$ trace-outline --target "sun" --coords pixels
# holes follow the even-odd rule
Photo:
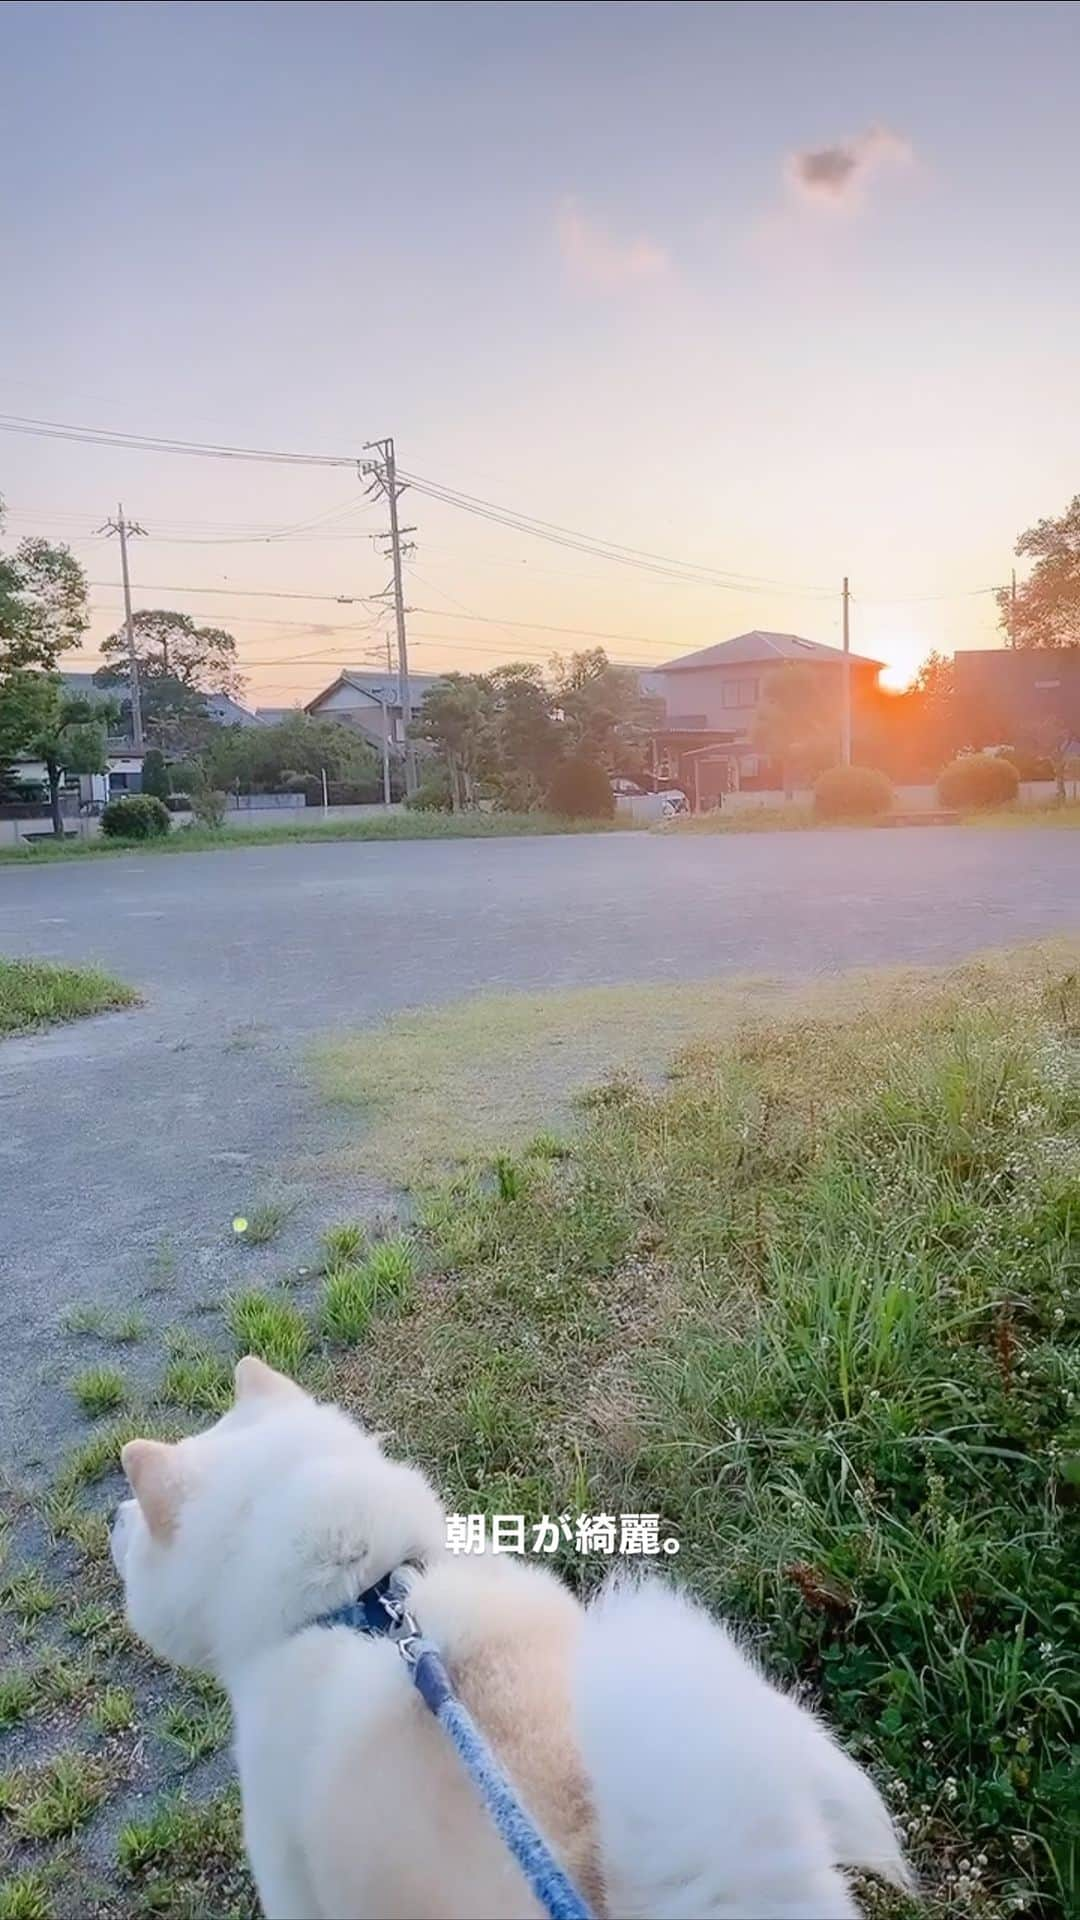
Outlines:
[[[899,692],[911,685],[923,660],[932,649],[933,643],[926,634],[915,631],[907,621],[884,618],[874,622],[872,634],[865,644],[865,652],[883,663],[879,684],[887,691]]]

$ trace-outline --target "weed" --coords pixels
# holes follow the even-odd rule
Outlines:
[[[72,1382],[72,1391],[82,1410],[92,1419],[117,1412],[125,1403],[127,1398],[127,1383],[122,1373],[105,1365],[86,1370]]]
[[[293,1304],[254,1290],[230,1296],[226,1309],[228,1324],[239,1352],[255,1354],[277,1370],[292,1374],[300,1367],[310,1348],[311,1334],[303,1315]]]
[[[520,1168],[508,1154],[499,1154],[494,1161],[494,1169],[499,1197],[505,1202],[516,1200],[522,1191],[522,1177]]]
[[[107,1519],[104,1514],[82,1508],[71,1495],[52,1492],[46,1496],[43,1505],[43,1515],[54,1540],[67,1539],[77,1546],[88,1560],[97,1561],[107,1558],[109,1549],[109,1532]]]
[[[137,1003],[140,997],[135,991],[97,969],[76,969],[26,960],[0,959],[0,1035],[31,1029]]]
[[[24,1627],[56,1608],[58,1595],[35,1567],[25,1566],[12,1573],[0,1586],[0,1606],[11,1612]]]
[[[170,1236],[164,1235],[159,1241],[152,1255],[150,1265],[150,1277],[144,1292],[149,1295],[168,1291],[175,1282],[178,1268],[177,1256],[175,1246]]]
[[[118,1864],[123,1872],[138,1879],[151,1875],[200,1874],[215,1856],[230,1867],[239,1863],[241,1846],[239,1796],[233,1791],[228,1791],[211,1801],[197,1803],[178,1796],[162,1801],[145,1820],[129,1823],[120,1832],[117,1847]]]
[[[354,1263],[362,1251],[366,1238],[365,1228],[358,1222],[343,1222],[326,1229],[321,1236],[325,1269],[329,1271],[337,1267]]]
[[[168,1366],[162,1382],[161,1395],[163,1399],[195,1413],[216,1415],[226,1410],[233,1400],[233,1370],[220,1354],[197,1343],[192,1343],[177,1353]]]
[[[37,1771],[19,1777],[14,1822],[16,1835],[27,1840],[50,1841],[73,1833],[86,1823],[108,1791],[108,1777],[101,1763],[91,1756],[72,1749],[60,1754]]]
[[[246,1245],[260,1246],[272,1243],[278,1236],[295,1208],[279,1202],[266,1202],[252,1210],[246,1217],[247,1224],[240,1236]]]
[[[360,1340],[367,1329],[375,1304],[374,1291],[366,1268],[352,1264],[338,1264],[326,1270],[321,1311],[321,1324],[328,1339],[343,1344],[350,1344]]]
[[[67,1309],[62,1319],[62,1325],[67,1332],[77,1335],[104,1335],[107,1323],[107,1318],[104,1308],[92,1302],[80,1302]]]
[[[34,1869],[18,1873],[0,1884],[0,1920],[54,1920],[54,1908],[45,1876],[40,1870]]]
[[[131,1312],[114,1321],[108,1329],[108,1336],[120,1344],[132,1344],[140,1341],[146,1336],[147,1326],[145,1317],[136,1312]]]
[[[108,1685],[102,1689],[90,1709],[90,1719],[96,1730],[104,1735],[113,1734],[127,1730],[134,1725],[136,1709],[134,1696],[129,1688],[119,1685]]]
[[[80,1703],[88,1697],[95,1683],[94,1668],[88,1660],[72,1660],[50,1648],[43,1657],[36,1676],[36,1688],[41,1699],[54,1706],[70,1706]]]
[[[35,1678],[29,1670],[22,1668],[11,1668],[0,1673],[0,1731],[5,1731],[18,1724],[31,1709],[36,1697]]]
[[[377,1243],[372,1247],[365,1260],[363,1267],[376,1304],[402,1306],[407,1302],[413,1281],[415,1262],[412,1242],[401,1236]]]
[[[228,1700],[216,1689],[214,1696],[179,1701],[167,1710],[160,1723],[162,1735],[180,1750],[190,1765],[216,1751],[226,1743],[230,1735],[231,1718]]]

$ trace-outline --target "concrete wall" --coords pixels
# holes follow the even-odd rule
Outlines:
[[[812,788],[797,789],[790,798],[779,789],[724,794],[723,811],[751,810],[762,806],[776,808],[789,804],[810,805],[813,799]],[[930,811],[938,806],[936,789],[932,784],[896,786],[895,793],[897,811]],[[1054,800],[1057,788],[1053,782],[1027,782],[1020,785],[1020,800],[1022,804],[1045,804]],[[1075,782],[1070,797],[1078,797]]]

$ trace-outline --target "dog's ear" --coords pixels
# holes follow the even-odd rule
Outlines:
[[[166,1542],[173,1534],[182,1497],[183,1486],[176,1462],[177,1451],[174,1446],[151,1439],[133,1439],[121,1449],[121,1464],[152,1536]]]
[[[237,1363],[234,1374],[235,1399],[238,1403],[261,1400],[304,1400],[308,1398],[303,1389],[285,1375],[277,1372],[256,1356],[248,1354]]]

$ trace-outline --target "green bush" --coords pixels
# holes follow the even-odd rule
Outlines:
[[[990,754],[970,754],[956,759],[942,771],[937,784],[938,798],[943,806],[965,810],[975,810],[1005,805],[1016,800],[1019,787],[1019,777],[1016,767],[1009,760]]]
[[[163,755],[158,748],[149,748],[144,755],[142,778],[142,792],[156,797],[167,802],[171,789],[171,780]]]
[[[549,809],[558,816],[569,818],[612,818],[615,810],[614,797],[609,776],[601,765],[586,758],[573,756],[566,759],[556,768],[549,791]]]
[[[814,785],[814,814],[822,820],[835,821],[871,818],[891,812],[894,801],[893,786],[887,775],[873,768],[858,766],[836,766],[823,773]]]
[[[145,840],[163,836],[170,831],[171,821],[168,809],[160,798],[150,794],[132,794],[119,797],[106,805],[101,816],[101,831],[107,837],[124,839]]]
[[[451,795],[449,777],[445,768],[437,766],[426,770],[424,776],[413,795],[407,798],[405,804],[411,810],[423,812],[451,812]]]

